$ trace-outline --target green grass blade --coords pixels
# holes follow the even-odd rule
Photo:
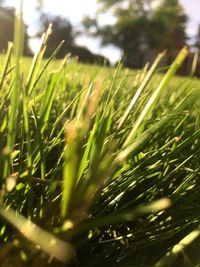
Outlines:
[[[17,213],[10,208],[5,207],[1,205],[0,208],[0,215],[5,219],[12,225],[26,238],[30,241],[37,245],[39,245],[41,249],[51,257],[54,257],[60,261],[66,264],[70,262],[70,261],[74,256],[74,249],[71,244],[70,244],[59,239],[55,236],[47,232],[18,213]]]
[[[44,53],[46,49],[46,45],[48,38],[51,33],[52,29],[52,25],[49,25],[49,26],[45,34],[42,35],[40,42],[39,48],[37,52],[36,52],[32,61],[32,63],[28,76],[26,86],[26,90],[29,96],[31,94],[35,84],[36,83],[38,74],[40,71],[40,67]],[[42,74],[40,73],[39,77]]]
[[[6,56],[5,60],[4,67],[1,77],[0,84],[0,92],[2,89],[3,85],[5,81],[5,78],[8,72],[8,69],[10,65],[11,57],[13,50],[13,43],[9,42],[8,45],[7,53]]]
[[[164,52],[160,54],[159,54],[155,61],[154,62],[152,66],[146,75],[143,79],[141,84],[137,90],[127,109],[124,114],[120,120],[118,127],[119,130],[123,125],[126,119],[134,105],[141,94],[142,92],[145,88],[151,79],[159,64],[165,55],[165,52]]]
[[[162,91],[166,88],[169,83],[171,79],[180,67],[182,64],[188,53],[188,49],[187,48],[183,48],[180,52],[177,57],[173,63],[170,67],[168,71],[165,75],[156,89],[153,93],[151,97],[142,111],[140,115],[134,125],[134,126],[126,139],[123,146],[126,147],[134,138],[137,134],[137,132],[140,126],[145,119],[149,114],[154,106],[158,98]]]
[[[191,245],[191,243],[195,241],[200,235],[200,229],[198,228],[191,232],[186,236],[177,244],[173,247],[171,251],[170,251],[155,264],[155,267],[168,267],[172,266],[173,263],[180,253],[184,253],[184,251],[187,247],[187,246]]]

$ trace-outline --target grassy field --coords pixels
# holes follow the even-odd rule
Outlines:
[[[13,47],[10,43],[6,56],[0,56],[0,215],[0,258],[1,266],[88,266],[92,267],[109,266],[153,266],[157,267],[168,266],[200,266],[199,246],[200,238],[200,200],[199,196],[200,184],[199,152],[200,148],[199,111],[200,81],[192,77],[184,78],[174,76],[187,54],[187,48],[183,49],[170,67],[160,74],[159,67],[164,54],[160,54],[152,66],[139,71],[131,71],[123,68],[119,65],[114,69],[79,64],[67,57],[61,61],[42,59],[46,42],[44,38],[41,48],[33,60],[24,58],[21,62],[17,53],[13,56]]]

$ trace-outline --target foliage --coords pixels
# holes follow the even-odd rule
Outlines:
[[[52,53],[57,45],[59,43],[63,40],[67,41],[66,42],[66,45],[61,48],[58,55],[61,59],[62,58],[67,54],[65,53],[69,53],[70,48],[74,45],[74,38],[73,29],[71,23],[66,19],[59,16],[53,16],[42,13],[40,17],[41,17],[40,22],[41,20],[41,32],[37,34],[40,35],[48,28],[49,24],[52,24],[52,33],[48,41],[48,48],[46,52],[46,56],[49,57]]]
[[[184,13],[183,9],[177,0],[164,0],[160,6],[156,9],[154,13],[151,27],[154,33],[155,37],[151,44],[151,48],[164,49],[168,49],[169,51],[173,51],[182,48],[186,43],[187,38],[185,30],[186,28],[187,17]]]
[[[74,57],[78,57],[81,62],[105,64],[109,65],[109,60],[104,57],[103,56],[94,54],[89,50],[85,47],[82,47],[75,44],[75,40],[76,34],[74,31],[74,29],[69,20],[66,19],[59,16],[53,16],[49,14],[42,13],[40,17],[42,18],[40,19],[41,25],[41,32],[38,33],[39,36],[48,28],[49,24],[52,24],[52,33],[49,38],[47,48],[45,53],[45,57],[50,57],[56,47],[58,43],[64,40],[65,41],[64,43],[56,55],[57,58],[62,58],[66,56],[67,54],[71,54]]]
[[[111,25],[99,26],[96,20],[84,18],[83,25],[87,28],[96,27],[95,35],[98,35],[102,37],[102,41],[103,45],[111,43],[120,48],[123,54],[123,61],[126,66],[131,67],[142,67],[146,61],[146,57],[153,52],[156,53],[165,49],[172,51],[176,51],[186,44],[186,35],[185,31],[187,19],[183,9],[177,0],[163,1],[146,0],[140,1],[136,0],[122,1],[124,0],[114,1],[107,1],[102,0],[98,1],[103,5],[103,12],[108,9],[112,10],[116,19],[115,23]]]

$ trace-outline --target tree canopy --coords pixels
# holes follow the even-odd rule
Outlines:
[[[86,17],[82,20],[86,30],[96,36],[100,36],[102,41],[102,45],[112,44],[121,50],[122,58],[125,66],[138,68],[142,67],[147,60],[149,55],[155,56],[159,51],[166,49],[170,52],[175,52],[185,45],[187,41],[186,30],[187,17],[179,1],[180,0],[98,0],[99,4],[99,13],[108,11],[112,13],[116,21],[112,24],[99,23],[98,18],[90,18]],[[43,13],[43,0],[37,0],[37,11],[40,17],[39,22],[40,31],[39,35],[47,28],[49,23],[53,23],[53,32],[49,40],[46,56],[49,56],[61,40],[65,40],[65,44],[58,53],[58,57],[62,57],[67,53],[71,53],[79,56],[80,60],[91,62],[96,61],[96,55],[93,55],[86,47],[79,47],[75,44],[76,34],[72,25],[68,19],[57,16]],[[13,42],[14,30],[14,10],[9,8],[0,8],[0,51],[6,50],[8,40]],[[29,54],[28,41],[28,35],[25,31],[25,43],[24,54]],[[0,6],[3,6],[4,0],[0,0]],[[98,60],[102,57],[97,56]]]
[[[40,36],[47,29],[49,24],[51,23],[52,25],[52,33],[49,37],[48,44],[46,52],[47,57],[51,55],[55,49],[58,44],[63,40],[65,40],[65,43],[58,53],[58,57],[62,58],[63,57],[64,57],[66,53],[69,53],[71,47],[73,46],[74,42],[74,35],[72,26],[69,20],[66,19],[59,16],[54,16],[50,14],[48,14],[42,13],[40,17],[41,17],[40,22],[40,26],[41,28],[38,34]]]
[[[113,44],[121,50],[123,55],[123,61],[126,66],[133,67],[140,67],[146,54],[153,50],[157,53],[159,51],[165,49],[172,51],[179,49],[186,44],[187,37],[186,34],[186,27],[187,17],[185,14],[183,9],[178,0],[120,0],[115,1],[113,0],[100,0],[98,1],[101,5],[100,11],[112,10],[114,16],[116,20],[114,24],[100,26],[97,21],[86,19],[84,19],[84,24],[87,29],[96,26],[96,31],[95,35],[101,36],[103,45],[109,44]]]
[[[180,5],[178,0],[163,0],[160,6],[156,8],[152,18],[152,28],[154,31],[154,38],[152,38],[153,43],[150,46],[160,49],[176,50],[182,48],[186,43],[187,38],[186,33],[186,28],[187,18],[181,5]]]
[[[70,54],[74,57],[76,57],[77,56],[80,61],[90,63],[105,64],[109,65],[109,60],[103,56],[97,54],[93,54],[90,50],[85,47],[80,46],[75,43],[76,32],[75,31],[72,25],[68,19],[60,17],[61,16],[54,16],[50,14],[46,14],[45,13],[41,14],[41,31],[37,35],[41,35],[47,28],[50,23],[52,24],[52,33],[49,38],[45,56],[48,57],[51,55],[59,43],[64,40],[65,41],[63,45],[57,54],[57,58],[63,58],[66,54]]]

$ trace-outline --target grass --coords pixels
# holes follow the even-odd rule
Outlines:
[[[13,45],[9,44],[7,55],[1,56],[0,79],[0,193],[0,252],[1,266],[93,266],[200,266],[199,249],[199,188],[199,149],[199,113],[200,81],[192,77],[186,78],[175,77],[176,72],[187,55],[187,49],[183,48],[173,63],[163,75],[158,73],[160,62],[165,54],[159,55],[152,67],[133,72],[118,65],[115,70],[80,64],[67,57],[60,62],[53,59],[61,43],[49,60],[42,60],[50,30],[42,36],[40,49],[31,62],[30,59],[20,58],[20,51],[16,49],[13,57]]]

